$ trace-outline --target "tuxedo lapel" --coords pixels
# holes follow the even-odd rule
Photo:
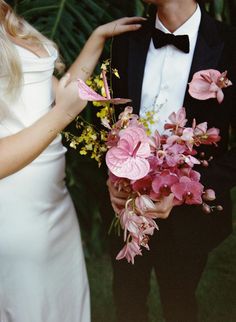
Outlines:
[[[139,113],[141,97],[142,85],[146,59],[147,54],[151,38],[151,30],[150,26],[153,24],[153,19],[148,20],[142,28],[142,29],[130,38],[129,45],[128,69],[128,92],[129,96],[132,100],[132,104],[135,113]]]
[[[192,78],[194,73],[201,70],[212,69],[217,69],[218,65],[224,46],[224,42],[222,41],[217,28],[216,22],[203,10],[202,15],[201,22],[199,28],[198,36],[195,49],[192,63],[189,76],[189,83]],[[188,87],[187,85],[184,102],[184,105],[188,110],[192,104],[188,104],[192,101],[188,91]]]

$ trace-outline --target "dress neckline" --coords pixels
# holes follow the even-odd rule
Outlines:
[[[13,44],[20,49],[24,50],[29,53],[33,55],[31,56],[37,59],[42,60],[43,60],[51,58],[53,54],[50,51],[48,47],[44,44],[43,45],[43,46],[47,52],[49,54],[46,56],[40,56],[38,55],[34,52],[28,48],[25,47],[16,43]]]

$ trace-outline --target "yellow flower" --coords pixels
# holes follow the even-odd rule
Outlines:
[[[120,79],[120,77],[117,69],[112,69],[113,73],[116,77]]]
[[[72,140],[69,145],[70,147],[76,149],[77,148],[77,144],[78,144],[76,141]]]
[[[81,156],[82,155],[86,155],[87,153],[87,152],[83,147],[80,151]]]

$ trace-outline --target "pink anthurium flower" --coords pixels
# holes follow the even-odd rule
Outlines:
[[[137,127],[132,126],[127,128],[120,131],[120,138],[116,146],[110,148],[106,155],[106,163],[110,171],[117,176],[127,178],[131,180],[136,180],[140,179],[144,177],[148,174],[150,167],[149,163],[147,159],[150,155],[151,152],[149,144],[148,136],[143,128]]]
[[[97,93],[88,86],[83,80],[79,79],[78,80],[78,88],[79,96],[82,100],[89,101],[95,101],[103,103],[103,102],[107,103],[105,102],[111,103],[116,105],[121,104],[125,104],[132,101],[130,99],[118,98],[110,98],[110,94],[108,97],[104,97]]]
[[[219,103],[223,102],[224,95],[222,89],[232,85],[232,83],[227,77],[227,71],[220,73],[219,71],[212,69],[207,69],[209,70],[200,71],[194,74],[192,80],[189,84],[189,94],[193,97],[200,100],[205,100],[211,98],[216,98]]]

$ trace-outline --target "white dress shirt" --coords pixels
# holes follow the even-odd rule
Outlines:
[[[177,35],[188,35],[190,43],[190,51],[188,54],[184,53],[172,45],[168,45],[159,49],[155,49],[152,39],[151,40],[147,56],[142,88],[140,116],[145,117],[147,111],[151,111],[154,112],[154,124],[149,127],[153,133],[156,128],[162,134],[164,124],[168,121],[168,117],[172,112],[176,111],[183,106],[183,103],[191,65],[201,18],[201,11],[198,5],[197,8],[193,15],[172,34]],[[155,27],[166,33],[171,33],[161,22],[157,14]]]

